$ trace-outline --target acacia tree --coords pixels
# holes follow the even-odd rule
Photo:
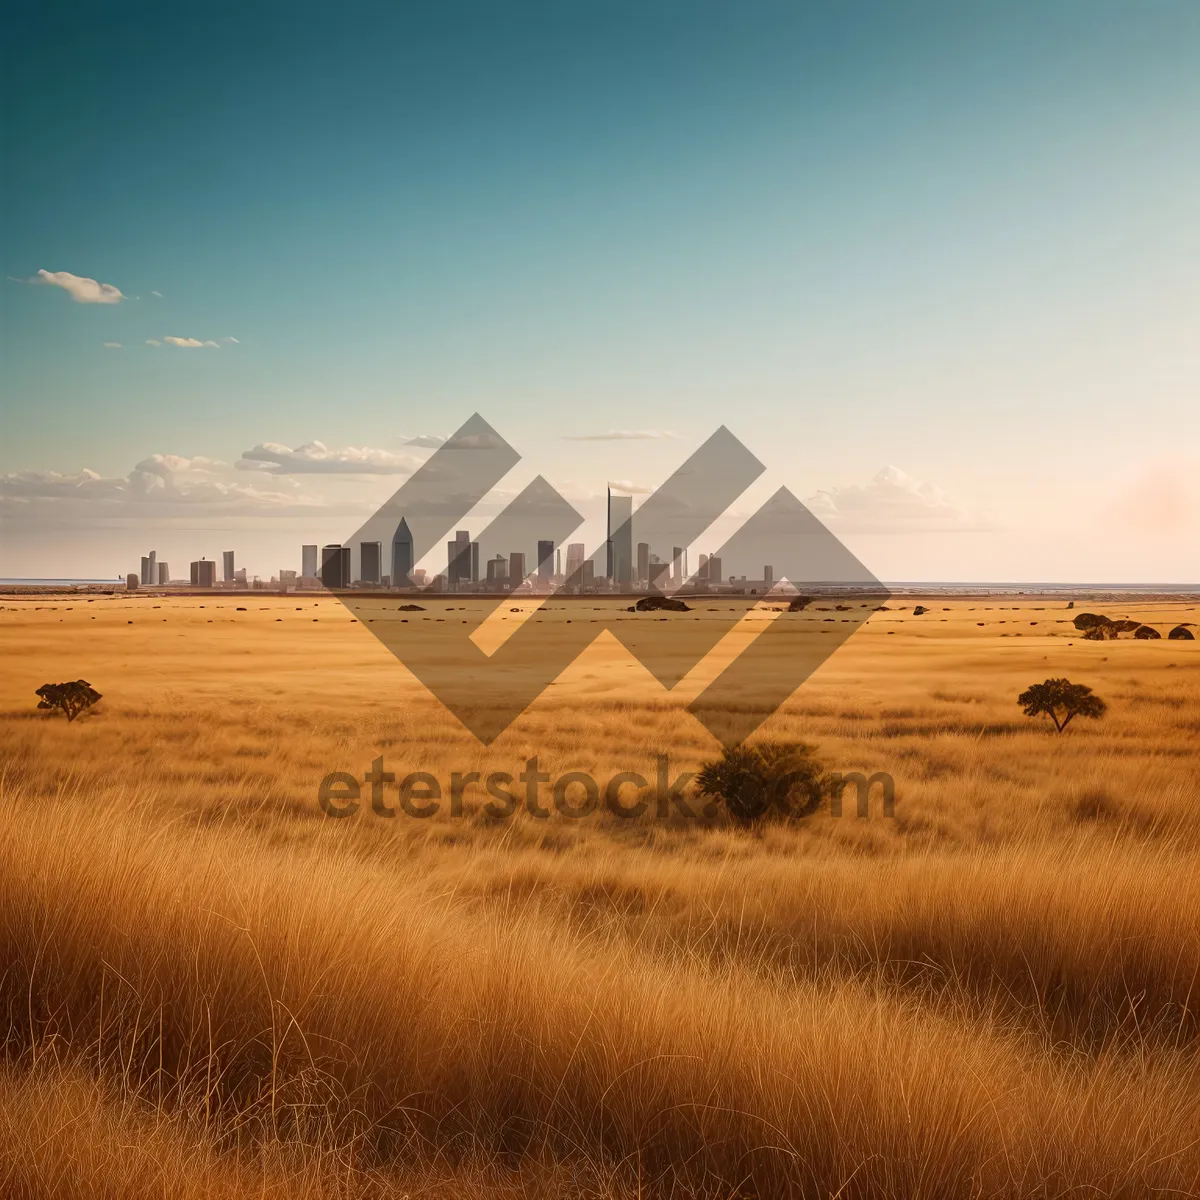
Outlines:
[[[87,681],[78,680],[58,684],[46,684],[36,690],[39,700],[38,709],[59,709],[65,713],[70,723],[79,713],[103,697]]]
[[[1032,717],[1042,714],[1050,715],[1060,734],[1075,716],[1079,715],[1091,718],[1098,718],[1107,710],[1105,702],[1093,694],[1091,688],[1085,685],[1075,684],[1066,679],[1049,679],[1040,684],[1033,684],[1017,698],[1026,716]]]
[[[720,804],[737,823],[749,825],[765,817],[774,808],[783,817],[798,818],[812,814],[819,805],[827,782],[820,763],[814,756],[814,747],[802,743],[764,742],[753,745],[724,749],[721,758],[702,765],[695,778],[697,790]]]

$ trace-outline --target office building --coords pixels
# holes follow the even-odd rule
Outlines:
[[[633,532],[632,525],[633,503],[632,496],[614,496],[609,488],[608,493],[608,516],[607,567],[608,575],[618,586],[631,584],[633,568]]]
[[[710,556],[708,560],[708,578],[711,583],[719,583],[723,582],[722,569],[722,561],[720,557],[716,556]]]
[[[235,578],[235,552],[231,550],[223,551],[223,581],[229,583],[233,582]]]
[[[698,581],[707,581],[709,576],[708,571],[708,556],[702,553],[699,557],[699,565],[697,575]]]
[[[494,585],[500,585],[506,582],[507,578],[508,562],[503,555],[498,554],[486,563],[486,583]]]
[[[158,574],[157,577],[157,582],[159,586],[164,586],[170,583],[169,564],[165,562],[160,562],[157,567]]]
[[[637,546],[637,566],[636,577],[639,582],[644,583],[650,579],[650,548],[648,543],[640,542]]]
[[[554,543],[550,540],[538,540],[537,545],[537,575],[540,583],[549,583],[553,575],[554,557]]]
[[[673,547],[672,551],[671,570],[671,579],[676,584],[682,584],[686,576],[684,572],[683,562],[684,550],[680,547]]]
[[[382,582],[382,547],[379,541],[364,542],[360,542],[360,561],[359,580],[364,583],[378,584]]]
[[[765,565],[763,569],[763,580],[765,589],[769,591],[773,587],[774,581],[774,573],[772,565]]]
[[[561,577],[562,575],[562,553],[560,548],[555,553],[555,575]]]
[[[351,573],[350,548],[335,544],[328,544],[322,548],[320,578],[324,588],[344,588],[349,586]]]
[[[302,563],[301,576],[310,579],[316,578],[318,574],[318,545],[302,545]]]
[[[216,561],[203,559],[190,563],[190,580],[191,586],[201,588],[211,588],[215,586],[216,580]]]
[[[478,583],[480,578],[480,550],[478,541],[471,541],[470,546],[470,579],[472,583]]]
[[[141,561],[140,582],[142,586],[156,586],[158,579],[156,556],[156,551],[152,550],[148,556],[142,557]]]
[[[393,587],[412,587],[412,574],[415,566],[413,540],[411,532],[405,520],[401,519],[392,540],[392,560],[391,583]]]
[[[508,579],[509,588],[516,588],[523,582],[526,576],[526,556],[524,552],[512,552],[509,556]]]
[[[581,572],[585,558],[585,543],[569,543],[567,547],[566,576],[570,578]]]

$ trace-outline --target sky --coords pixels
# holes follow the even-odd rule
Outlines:
[[[443,438],[478,411],[523,456],[469,523],[476,529],[540,472],[589,519],[582,536],[594,546],[609,481],[648,491],[724,424],[768,467],[726,517],[736,524],[779,486],[789,487],[882,580],[1200,583],[1200,7],[1189,0],[847,3],[450,3],[433,5],[10,6],[0,52],[0,576],[117,577],[153,548],[181,577],[189,560],[233,548],[253,575],[299,567],[300,544],[347,539]]]

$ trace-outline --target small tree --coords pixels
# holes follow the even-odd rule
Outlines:
[[[698,791],[720,803],[734,820],[741,824],[751,824],[763,818],[774,808],[782,815],[795,818],[811,814],[819,805],[825,783],[821,765],[814,755],[814,748],[802,743],[765,742],[756,745],[726,748],[719,759],[703,765],[695,777]]]
[[[1032,717],[1042,714],[1050,715],[1057,729],[1061,733],[1076,715],[1097,719],[1107,710],[1105,702],[1093,694],[1090,687],[1072,683],[1066,679],[1049,679],[1040,684],[1034,684],[1019,696],[1018,702],[1023,708],[1025,715]]]
[[[56,684],[46,684],[36,690],[39,700],[38,709],[59,709],[65,713],[70,723],[80,712],[90,707],[102,697],[87,681],[78,680]]]

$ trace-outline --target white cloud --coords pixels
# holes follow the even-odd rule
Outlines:
[[[122,349],[122,344],[118,342],[105,342],[103,344],[104,348],[109,349]]]
[[[89,277],[81,277],[65,271],[53,272],[40,269],[35,276],[26,282],[59,287],[66,291],[77,303],[112,304],[120,303],[125,298],[122,292],[113,285],[101,283]]]
[[[321,500],[303,494],[294,480],[273,480],[268,487],[235,476],[229,464],[201,457],[154,454],[140,461],[125,477],[104,477],[87,467],[74,473],[23,471],[0,475],[0,511],[7,519],[24,518],[26,523],[60,527],[72,512],[77,519],[92,520],[134,515],[152,517],[179,515],[203,510],[235,515],[281,513],[321,506]]]
[[[916,480],[897,467],[889,466],[879,471],[866,486],[856,485],[819,490],[804,502],[818,518],[836,528],[866,531],[962,531],[984,529],[962,504],[933,484]]]
[[[318,440],[293,448],[277,443],[261,443],[244,452],[236,466],[243,470],[268,472],[274,474],[304,474],[309,473],[407,475],[415,469],[420,460],[413,456],[394,453],[379,449],[350,447],[339,450],[331,450]]]
[[[163,340],[166,344],[180,348],[219,348],[218,342],[211,340],[201,340],[190,337],[165,336]]]
[[[218,339],[221,344],[240,344],[237,338],[229,336],[226,336]]]
[[[161,346],[161,341],[154,339],[146,339],[146,345],[150,346],[157,347]]]
[[[421,448],[436,449],[446,442],[446,438],[438,435],[427,435],[423,434],[405,441],[405,445]]]
[[[150,294],[158,298],[162,298],[162,293],[156,290],[151,290]]]
[[[648,429],[650,430],[610,430],[602,433],[564,436],[563,440],[578,441],[610,441],[633,440],[671,440],[678,439],[679,435],[673,431]]]

